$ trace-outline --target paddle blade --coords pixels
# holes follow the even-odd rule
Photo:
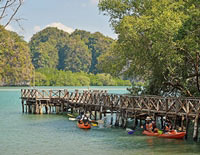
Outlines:
[[[69,118],[69,120],[74,121],[76,121],[76,118]]]
[[[131,131],[129,131],[128,134],[132,134],[136,131],[133,130]]]
[[[93,123],[90,124],[93,126],[99,126],[97,124]]]

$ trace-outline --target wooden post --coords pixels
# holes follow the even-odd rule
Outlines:
[[[193,140],[196,141],[198,140],[198,128],[199,118],[199,114],[197,111],[197,113],[194,120],[194,129],[193,136]]]
[[[119,114],[117,110],[116,113],[116,117],[115,122],[115,126],[119,126]]]
[[[184,116],[182,116],[181,123],[181,128],[182,132],[184,128],[184,120],[185,120]],[[186,124],[187,124],[187,123],[186,122]]]
[[[35,105],[35,111],[34,109],[35,114],[38,114],[39,113],[38,108],[38,104],[36,100]]]
[[[56,114],[59,114],[60,110],[60,107],[56,105],[55,107],[56,109]],[[72,109],[73,109],[73,108],[72,107]]]
[[[27,102],[26,100],[25,110],[26,114],[28,111]]]
[[[126,128],[127,126],[128,113],[128,111],[124,111],[124,119],[123,128]]]
[[[46,104],[45,107],[45,113],[48,114],[48,108]]]
[[[161,123],[161,129],[165,128],[164,127],[163,124],[164,126],[163,121],[163,116],[160,117]]]
[[[177,128],[177,115],[175,115],[174,123],[173,128],[174,129],[176,130]]]
[[[42,106],[41,101],[39,101],[39,114],[43,114],[43,104]]]
[[[102,119],[102,115],[103,107],[101,105],[99,114],[100,116],[100,121]]]
[[[142,124],[142,120],[140,116],[139,121],[139,125],[140,127],[144,124]]]
[[[189,125],[189,119],[187,114],[186,117],[186,132],[185,139],[189,138],[188,137],[188,133]],[[184,126],[181,127],[183,127],[182,129],[183,131]]]
[[[50,104],[49,107],[49,113],[52,113],[52,108]]]
[[[31,113],[31,106],[29,102],[28,107],[28,113]]]
[[[35,109],[35,104],[32,104],[31,109],[31,113],[34,114],[35,112],[34,113]]]
[[[123,117],[123,110],[121,108],[119,118],[119,125],[121,128],[124,122]]]
[[[133,129],[136,129],[138,123],[137,120],[137,116],[135,111],[134,113],[134,120]]]
[[[113,104],[111,104],[111,118],[110,125],[113,125]]]
[[[95,107],[95,115],[94,113],[95,117],[94,119],[97,120],[97,112]]]
[[[90,119],[92,119],[92,108],[90,107],[89,109]]]
[[[24,100],[22,98],[22,113],[24,113]]]
[[[71,114],[73,114],[73,107],[71,107]]]
[[[61,102],[61,112],[63,115],[64,111],[64,104],[65,103]]]

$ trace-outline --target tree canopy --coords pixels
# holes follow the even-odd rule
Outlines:
[[[19,36],[14,32],[11,32],[4,29],[3,26],[0,26],[0,85],[25,85],[30,84],[32,76],[33,64],[32,66],[31,60],[29,47],[27,43]]]
[[[105,54],[100,57],[101,68],[105,71],[110,72],[115,75],[120,74],[128,76],[129,78],[138,79],[144,82],[142,92],[146,94],[161,95],[173,95],[196,96],[200,96],[199,81],[199,75],[200,30],[200,1],[196,0],[182,0],[178,1],[174,0],[159,0],[161,1],[153,0],[148,1],[140,0],[101,0],[99,4],[99,9],[107,15],[109,15],[111,24],[118,36],[118,40],[110,52]]]
[[[56,28],[47,28],[39,32],[32,37],[28,45],[17,33],[5,30],[4,26],[0,26],[0,86],[11,85],[34,85],[43,86],[87,86],[92,85],[103,86],[107,85],[116,86],[116,85],[129,86],[131,85],[130,81],[126,80],[122,80],[119,78],[113,77],[109,74],[100,73],[96,68],[97,62],[98,57],[107,50],[113,41],[112,39],[104,36],[98,32],[93,34],[89,32],[81,30],[77,30],[70,35],[63,31]],[[98,74],[90,73],[94,72]]]
[[[29,43],[32,55],[32,61],[36,69],[41,68],[56,68],[60,70],[70,70],[73,72],[79,72],[81,71],[94,73],[98,73],[99,71],[97,68],[98,61],[98,57],[107,51],[111,45],[115,41],[110,38],[105,36],[98,32],[92,34],[92,33],[82,30],[75,30],[70,36],[68,33],[53,27],[49,27],[35,34],[31,39]]]

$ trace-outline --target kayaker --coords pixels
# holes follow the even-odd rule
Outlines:
[[[78,120],[82,120],[81,119],[84,114],[84,112],[81,112],[79,116],[77,118]]]
[[[153,132],[157,132],[158,130],[158,128],[156,128],[156,121],[154,120],[153,119],[151,123],[152,125],[152,130]],[[151,126],[151,125],[150,124],[150,126]]]
[[[167,120],[164,122],[164,127],[163,131],[166,132],[170,132],[168,131],[172,130],[172,124],[170,120],[169,119],[165,119]]]
[[[151,121],[151,117],[147,116],[145,120],[145,124],[141,127],[145,129],[143,130],[151,131],[152,133],[153,126],[151,122],[149,121]]]
[[[90,122],[91,122],[91,119],[89,118],[89,114],[84,114],[81,119],[81,121],[85,122],[83,123]]]

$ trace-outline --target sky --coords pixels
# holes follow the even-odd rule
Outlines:
[[[32,35],[48,26],[52,26],[61,29],[70,33],[74,31],[75,29],[79,29],[89,31],[93,33],[98,31],[105,35],[115,39],[118,38],[110,26],[109,17],[104,15],[99,11],[97,6],[98,4],[98,0],[24,0],[24,3],[17,14],[16,18],[21,18],[26,19],[20,21],[21,27],[22,25],[23,31],[14,21],[6,28],[13,31],[14,31],[23,36],[26,41],[29,41]]]

